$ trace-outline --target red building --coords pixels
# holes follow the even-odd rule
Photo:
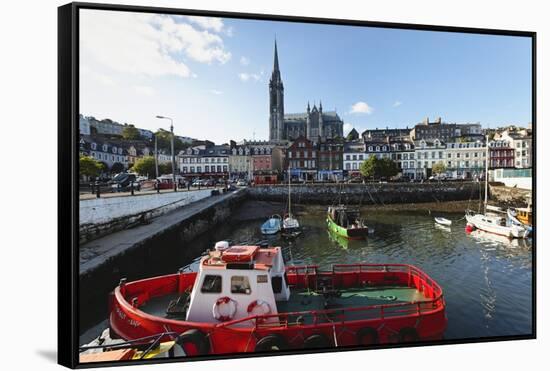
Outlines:
[[[507,141],[498,140],[490,142],[489,147],[489,168],[514,168],[514,150]]]
[[[293,180],[306,181],[311,181],[315,180],[318,168],[317,153],[317,149],[311,141],[300,135],[287,150],[287,155],[285,161],[285,169],[290,169],[290,175]]]

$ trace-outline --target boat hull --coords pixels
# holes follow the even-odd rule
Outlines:
[[[262,316],[254,316],[227,322],[199,323],[161,317],[146,313],[139,309],[150,300],[158,296],[182,293],[193,288],[196,273],[181,273],[122,284],[115,288],[110,308],[110,328],[113,333],[126,340],[130,340],[170,331],[181,333],[194,329],[209,336],[209,354],[218,354],[254,352],[260,340],[269,335],[279,335],[288,345],[287,349],[304,349],[304,339],[313,334],[322,334],[329,342],[328,347],[367,345],[441,339],[446,328],[445,304],[441,288],[430,278],[416,267],[405,265],[378,265],[357,264],[333,266],[332,271],[322,272],[315,266],[299,266],[287,267],[287,282],[294,290],[315,288],[321,280],[330,280],[334,289],[360,285],[411,287],[423,296],[423,301],[417,301],[329,310],[286,313]],[[367,330],[375,334],[370,344],[360,335]],[[191,352],[188,356],[199,355]],[[299,317],[305,318],[301,323]]]
[[[489,223],[483,220],[485,217],[480,214],[466,213],[465,217],[468,223],[472,225],[476,228],[483,231],[503,236],[510,238],[524,238],[528,236],[529,231],[523,227],[517,226],[505,226],[497,225],[493,223]]]
[[[327,228],[331,231],[339,236],[349,239],[365,239],[368,235],[368,227],[362,228],[345,228],[339,225],[332,219],[330,215],[327,215]]]

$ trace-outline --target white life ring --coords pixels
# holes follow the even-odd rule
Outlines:
[[[235,316],[237,309],[237,302],[232,299],[228,297],[223,297],[218,299],[217,299],[213,306],[212,314],[215,319],[221,322],[225,322],[231,320]]]
[[[271,308],[268,302],[259,299],[250,303],[247,309],[248,314],[251,315],[256,315],[258,316],[267,315],[271,313]]]

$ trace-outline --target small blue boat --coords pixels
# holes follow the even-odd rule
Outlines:
[[[278,215],[272,215],[267,221],[262,224],[261,229],[261,233],[263,234],[270,235],[277,234],[281,229],[281,217]]]

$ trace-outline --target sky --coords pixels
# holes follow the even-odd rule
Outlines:
[[[344,122],[344,134],[355,127],[359,132],[369,128],[411,127],[428,117],[432,120],[440,116],[444,122],[480,122],[484,128],[510,124],[527,125],[531,120],[531,40],[525,37],[484,35],[332,25],[135,13],[82,9],[80,16],[80,112],[84,115],[110,119],[155,131],[169,126],[169,122],[154,118],[159,114],[173,118],[175,134],[224,143],[246,139],[268,140],[269,97],[268,85],[273,67],[274,40],[277,40],[280,68],[285,90],[285,113],[304,112],[308,102],[312,105],[321,102],[325,111],[336,110]]]

